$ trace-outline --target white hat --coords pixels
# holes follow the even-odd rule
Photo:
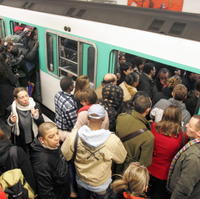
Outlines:
[[[106,112],[105,111],[104,107],[99,104],[93,104],[88,110],[88,116],[91,118],[95,119],[99,119],[105,117]]]

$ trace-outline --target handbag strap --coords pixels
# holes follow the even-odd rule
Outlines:
[[[76,157],[77,151],[78,138],[79,136],[78,137],[78,132],[76,132],[76,136],[74,142],[74,152],[71,160],[74,161]]]
[[[122,142],[124,142],[137,136],[143,133],[148,130],[147,128],[143,128],[141,129],[140,129],[129,134],[125,136],[120,138]]]

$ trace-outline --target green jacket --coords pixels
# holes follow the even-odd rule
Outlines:
[[[131,162],[136,161],[147,167],[147,166],[151,165],[153,149],[154,145],[154,137],[150,130],[147,130],[147,131],[139,135],[124,142],[123,143],[127,151],[126,165],[127,164]],[[131,114],[124,113],[120,114],[117,118],[116,127],[116,132],[117,134],[120,138],[125,136],[142,128],[150,128],[150,125],[146,118],[144,117],[139,113],[133,110]]]
[[[171,199],[199,199],[200,197],[200,144],[194,144],[187,150],[181,154],[181,155],[176,162],[172,175],[169,181],[168,189],[172,192]]]

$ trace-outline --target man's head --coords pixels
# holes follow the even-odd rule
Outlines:
[[[103,106],[99,104],[93,104],[88,110],[88,118],[91,119],[97,120],[102,119],[104,119],[106,112]]]
[[[152,101],[151,101],[150,97],[149,97],[145,95],[139,95],[139,96],[135,98],[134,103],[133,101],[134,110],[141,114],[145,116],[149,113],[150,110],[152,105]]]
[[[143,72],[152,77],[156,76],[155,75],[156,70],[154,64],[152,63],[145,63],[144,65]]]
[[[117,83],[117,79],[116,75],[111,73],[107,73],[104,77],[103,82],[102,80],[102,84],[105,84],[103,85],[110,83],[116,84]]]
[[[187,87],[182,84],[177,84],[174,88],[172,92],[172,95],[175,100],[183,101],[187,96],[188,90],[187,92]]]
[[[123,75],[127,75],[133,72],[133,67],[131,63],[128,62],[120,64],[120,74]]]
[[[60,81],[60,86],[62,90],[62,91],[66,92],[70,92],[74,89],[74,85],[73,81],[71,77],[63,77]]]
[[[190,120],[188,124],[186,124],[186,129],[187,127],[186,134],[189,136],[187,137],[194,138],[200,138],[200,115],[194,115]]]
[[[59,145],[59,141],[60,139],[57,126],[54,123],[50,122],[46,122],[42,123],[39,127],[38,132],[38,138],[41,144],[45,146],[54,149],[52,148],[57,148]]]
[[[13,92],[13,95],[17,103],[22,106],[28,106],[29,104],[29,97],[28,93],[26,89],[22,87],[17,87],[19,88],[15,88]]]
[[[168,81],[170,74],[169,70],[166,68],[161,68],[158,73],[157,77],[161,85],[166,85]]]

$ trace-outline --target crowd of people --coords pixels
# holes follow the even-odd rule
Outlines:
[[[39,43],[38,42],[38,34],[36,28],[30,26],[26,26],[22,24],[15,24],[14,26],[13,35],[8,36],[4,39],[0,39],[0,116],[4,116],[8,114],[6,108],[12,103],[13,99],[13,92],[14,88],[20,86],[29,88],[29,94],[33,96],[33,92],[36,82],[37,71],[39,71],[38,50]]]
[[[162,67],[156,73],[156,63],[122,54],[119,58],[119,74],[113,74],[109,73],[105,75],[101,85],[96,90],[90,87],[90,79],[84,75],[77,77],[76,81],[67,76],[61,78],[60,83],[61,90],[54,96],[55,112],[55,122],[45,122],[38,103],[31,97],[25,85],[13,83],[12,101],[6,109],[9,113],[6,121],[12,131],[9,139],[4,131],[0,129],[0,174],[15,168],[21,169],[23,176],[39,199],[58,199],[75,198],[84,199],[88,198],[105,199],[136,199],[140,198],[159,199],[198,199],[200,194],[200,117],[197,113],[200,99],[200,75],[190,72],[183,72],[179,70],[170,70],[166,67]],[[0,176],[0,193],[2,197],[6,197],[3,192],[8,193]],[[0,63],[9,66],[6,70],[11,70],[13,66],[8,63],[8,58],[4,58]],[[12,147],[16,145],[17,159],[10,153]],[[11,78],[2,73],[2,78]],[[25,31],[18,30],[20,35]]]

